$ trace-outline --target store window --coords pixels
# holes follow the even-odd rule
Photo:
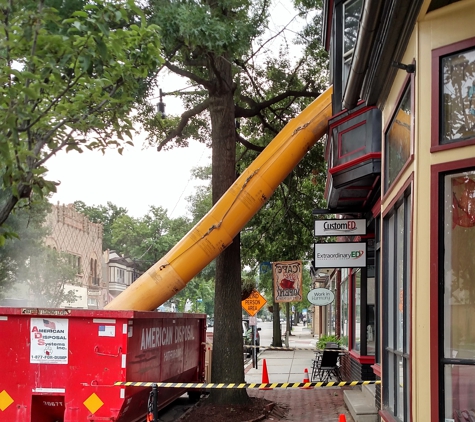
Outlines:
[[[475,48],[472,49],[449,55],[441,59],[441,104],[442,112],[440,140],[441,144],[475,138]]]
[[[347,82],[351,65],[354,49],[356,42],[358,33],[360,16],[362,8],[363,0],[350,0],[344,4],[343,40],[343,87],[345,87]]]
[[[475,143],[475,38],[464,41],[434,50],[432,54],[433,67],[433,92],[438,92],[438,103],[434,102],[432,113],[432,147],[460,146]]]
[[[441,330],[443,334],[443,355],[441,361],[444,392],[441,396],[445,398],[445,420],[468,420],[464,416],[474,417],[473,410],[475,406],[475,325],[473,321],[475,313],[475,262],[473,255],[475,248],[475,170],[444,176],[443,195],[444,218],[443,237],[443,271],[444,283],[441,292]]]
[[[332,303],[326,306],[327,312],[327,329],[326,333],[330,335],[335,335],[336,333],[336,304],[334,300]],[[334,275],[331,279],[328,287],[335,295],[336,297],[336,276]]]
[[[361,304],[362,303],[361,296],[362,291],[361,286],[361,272],[359,269],[353,274],[354,292],[354,323],[353,346],[353,350],[361,351],[361,337],[362,339],[361,330],[362,319]]]
[[[349,294],[348,296],[349,288],[349,274],[347,269],[342,269],[341,295],[341,304],[340,308],[341,310],[341,314],[340,325],[341,323],[340,332],[340,337],[342,346],[348,348],[349,342]]]
[[[383,256],[383,325],[385,329],[383,333],[383,378],[385,382],[385,387],[383,391],[383,409],[388,412],[399,421],[409,421],[410,399],[410,361],[409,357],[410,347],[410,257],[411,215],[411,193],[407,190],[391,211],[384,217],[382,250]]]
[[[411,153],[412,114],[411,107],[412,96],[411,93],[411,84],[409,83],[404,90],[400,101],[385,136],[385,189],[388,190],[400,173],[404,166],[409,160]]]
[[[375,219],[375,245],[374,276],[374,297],[373,304],[374,313],[373,332],[374,338],[372,342],[368,344],[368,349],[374,352],[370,354],[375,354],[375,363],[380,365],[381,361],[380,345],[381,333],[379,320],[378,316],[380,315],[381,306],[380,301],[381,281],[380,269],[381,267],[381,215],[378,215]]]
[[[333,86],[333,97],[332,102],[333,114],[338,114],[342,109],[342,101],[348,78],[359,28],[359,22],[363,4],[363,0],[339,0],[334,3],[334,10],[330,41],[330,79]],[[327,6],[327,2],[323,2]],[[329,7],[333,7],[332,3]]]

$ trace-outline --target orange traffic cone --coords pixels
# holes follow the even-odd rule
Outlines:
[[[267,368],[266,361],[267,360],[263,359],[263,363],[262,378],[262,384],[269,384],[269,380]],[[273,388],[267,387],[262,387],[261,390],[270,390]]]
[[[346,422],[346,416],[344,414],[340,414],[339,418],[339,422]]]
[[[304,378],[303,383],[310,383],[308,370],[306,367],[304,370]],[[303,389],[311,389],[314,387],[309,386],[306,386],[302,387],[299,388]]]

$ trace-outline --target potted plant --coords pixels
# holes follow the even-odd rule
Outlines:
[[[318,340],[316,345],[318,349],[323,349],[325,348],[327,343],[329,342],[338,344],[338,346],[341,346],[342,342],[340,338],[339,338],[335,335],[321,335]]]

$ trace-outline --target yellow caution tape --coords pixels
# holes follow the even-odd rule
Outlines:
[[[360,385],[381,384],[381,380],[371,381],[342,381],[318,382],[296,383],[166,383],[160,382],[156,383],[152,382],[116,382],[114,386],[139,387],[151,387],[155,386],[159,388],[174,388],[197,389],[280,389],[310,387],[318,388],[323,387],[340,387],[349,386],[351,387]]]
[[[317,349],[313,348],[305,348],[285,347],[264,346],[252,345],[244,345],[245,348],[256,348],[268,350],[278,350],[285,351],[304,350],[316,352]],[[343,352],[343,350],[339,349],[327,349],[330,351]],[[205,345],[210,346],[213,344],[211,343],[207,343],[203,342],[202,344]]]

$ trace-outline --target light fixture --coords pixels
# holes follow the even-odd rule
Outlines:
[[[392,64],[392,66],[406,71],[408,73],[414,73],[416,69],[415,63],[407,65],[399,62],[393,61]]]

